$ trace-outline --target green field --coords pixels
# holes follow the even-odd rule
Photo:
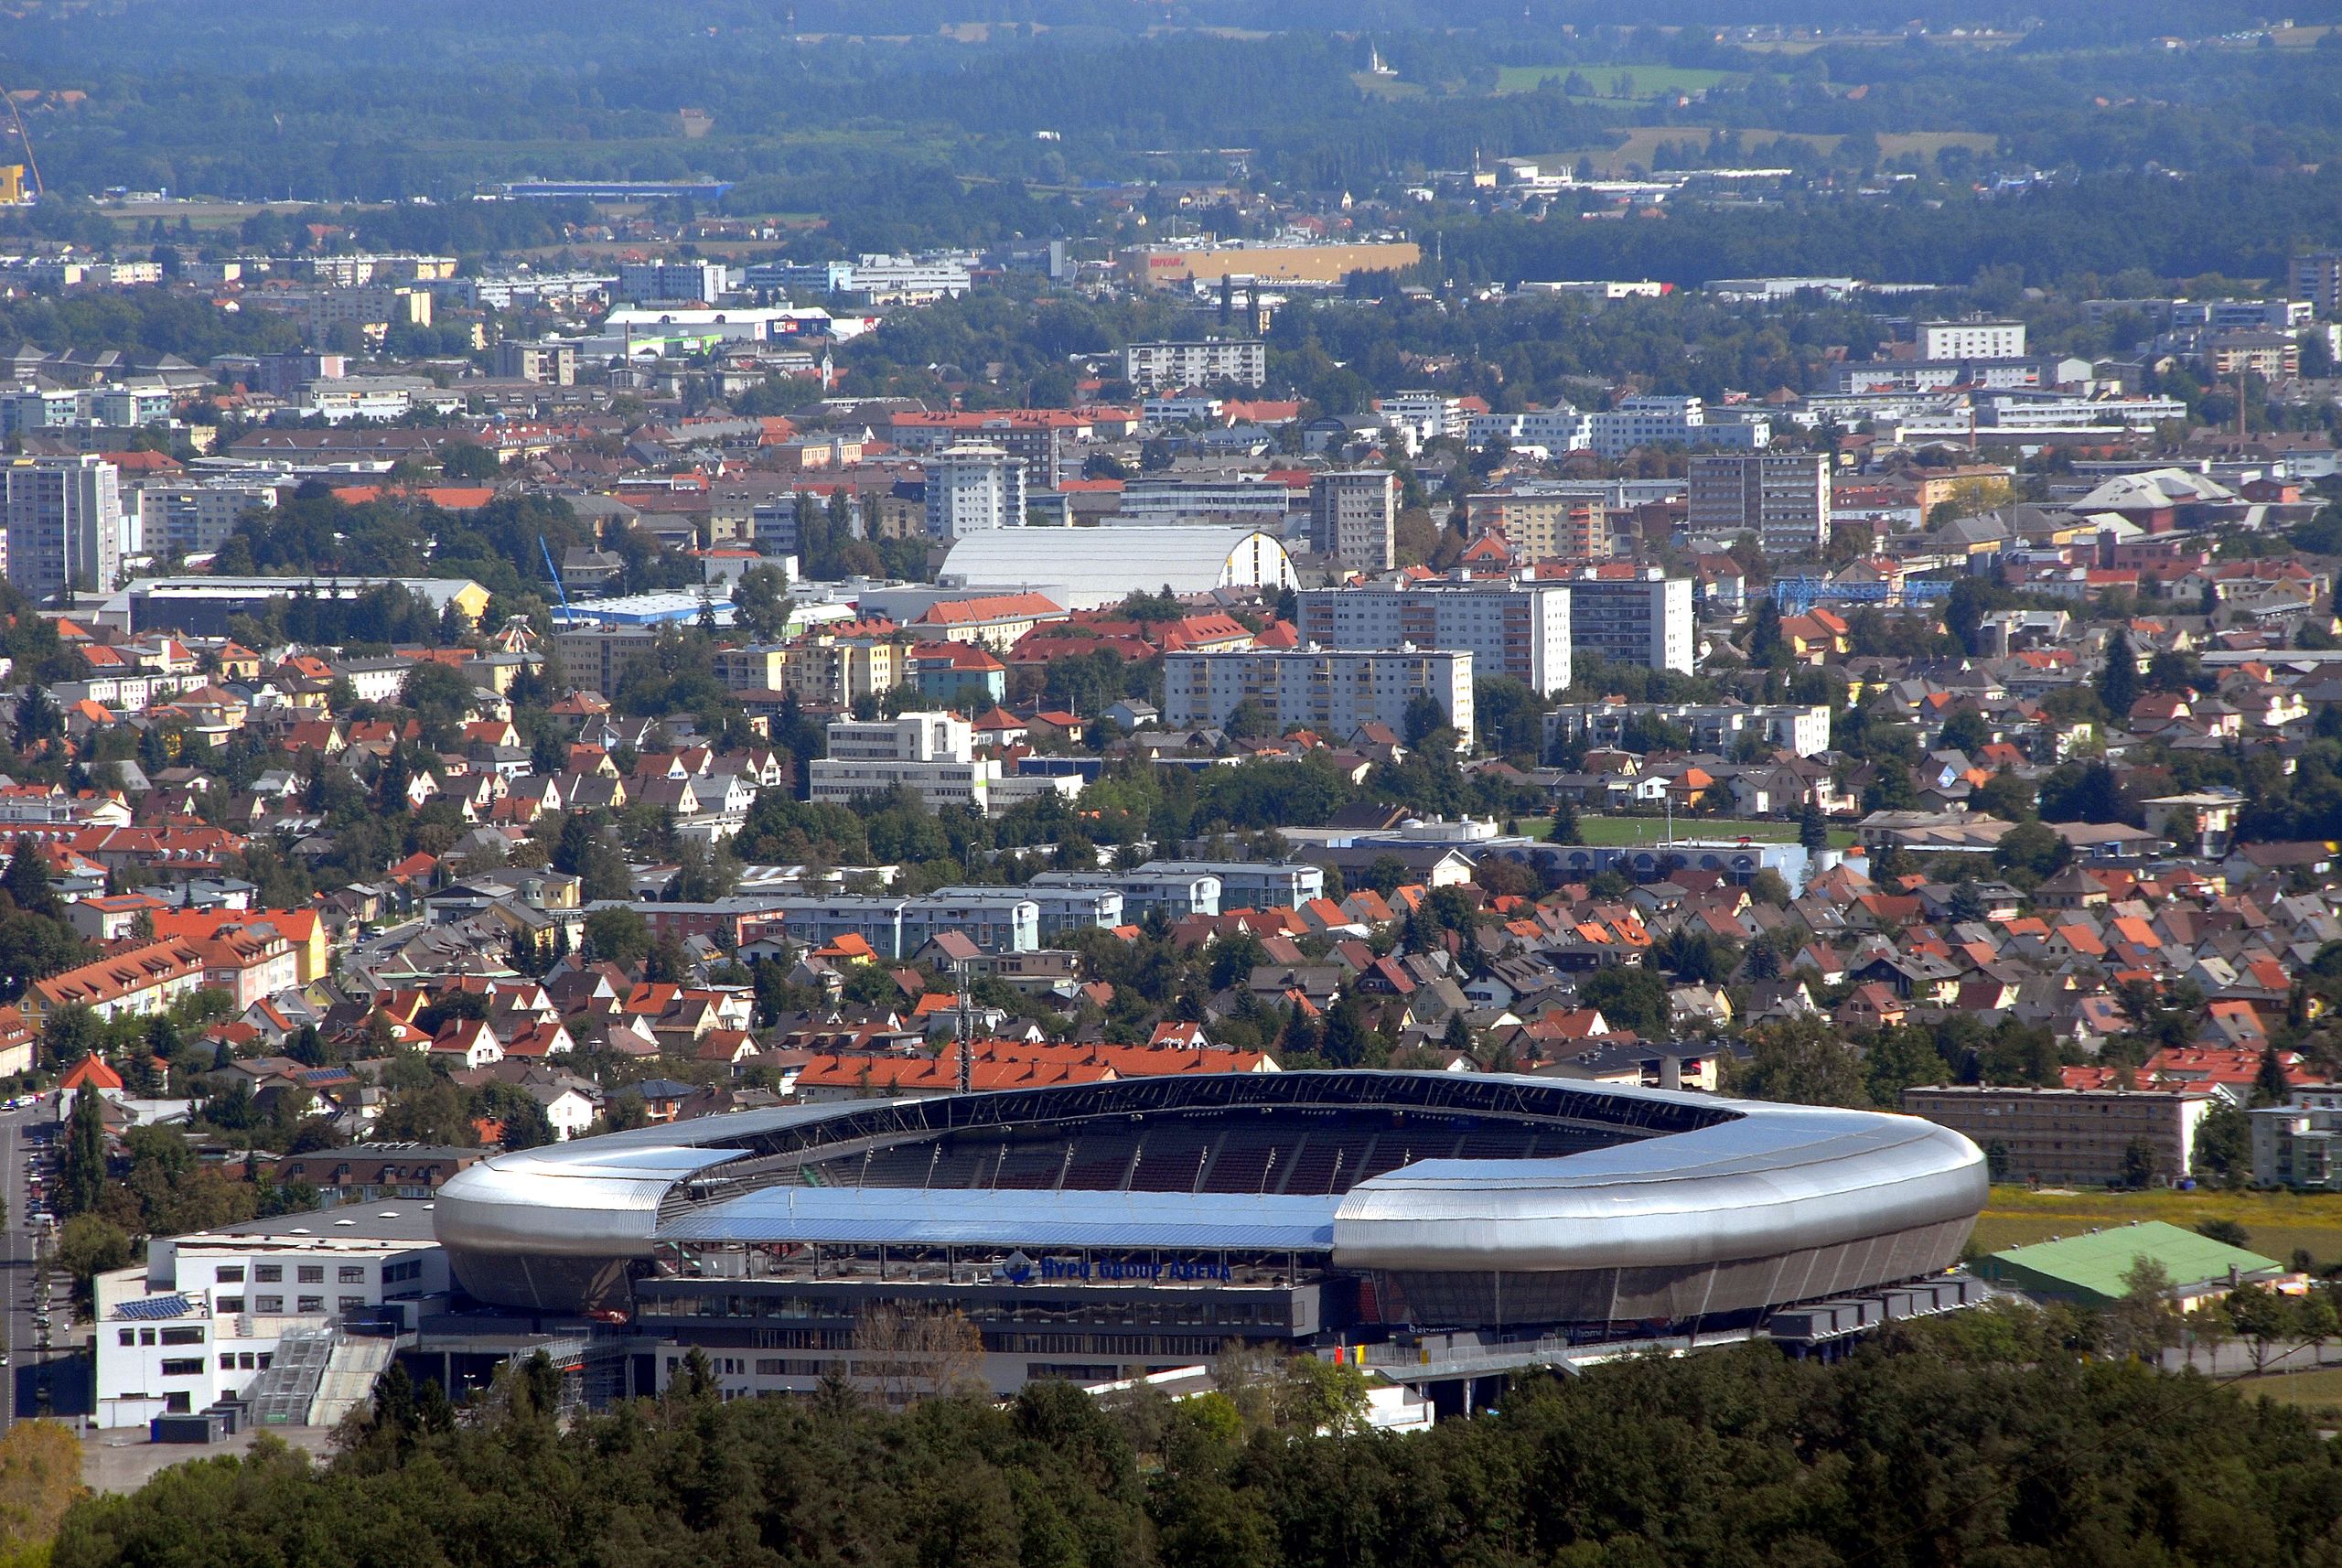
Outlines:
[[[1644,100],[1678,92],[1695,93],[1721,85],[1744,83],[1747,79],[1746,73],[1653,64],[1613,65],[1508,66],[1499,68],[1498,92],[1533,92],[1545,79],[1563,82],[1574,70],[1587,83],[1590,91],[1578,96],[1598,99],[1616,99],[1616,84],[1622,75],[1632,81],[1627,99]]]
[[[2157,1190],[2144,1193],[2036,1192],[2016,1186],[1995,1187],[1973,1234],[1979,1249],[1993,1251],[2139,1220],[2157,1219],[2188,1228],[2211,1219],[2233,1219],[2246,1228],[2249,1250],[2284,1262],[2296,1249],[2305,1250],[2321,1267],[2342,1262],[2342,1195]]]
[[[2342,1369],[2331,1367],[2287,1374],[2281,1371],[2238,1380],[2233,1385],[2238,1392],[2249,1397],[2261,1397],[2315,1412],[2342,1413]]]

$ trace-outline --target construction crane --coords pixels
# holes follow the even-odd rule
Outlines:
[[[559,572],[553,562],[544,535],[540,533],[539,540],[542,553],[547,566],[552,584],[555,588],[560,599],[564,622],[571,618],[571,607],[566,598],[565,589]]]
[[[37,201],[46,194],[30,136],[16,98],[0,84],[0,98],[5,96],[16,136],[22,145],[25,169],[29,175],[32,196]],[[16,188],[7,193],[8,200],[22,200],[22,181],[20,177],[6,182]]]

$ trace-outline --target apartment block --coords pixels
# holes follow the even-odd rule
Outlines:
[[[1688,448],[1762,449],[1770,445],[1770,420],[1762,414],[1734,410],[1721,414],[1707,408],[1701,398],[1648,395],[1625,398],[1614,409],[1589,415],[1587,442],[1598,455],[1616,459],[1637,448],[1673,445]]]
[[[1544,715],[1544,748],[1564,740],[1596,746],[1616,745],[1637,719],[1660,722],[1687,733],[1693,749],[1729,757],[1744,736],[1756,736],[1769,748],[1788,749],[1801,757],[1818,756],[1831,747],[1830,711],[1826,704],[1692,704],[1596,703],[1564,704]]]
[[[1395,522],[1400,485],[1396,475],[1384,468],[1325,472],[1313,477],[1310,494],[1312,552],[1334,557],[1343,570],[1374,572],[1391,569],[1395,560]]]
[[[902,788],[913,789],[929,810],[971,806],[991,812],[1004,811],[1018,801],[1050,793],[1069,800],[1079,795],[1086,781],[1078,775],[1005,775],[998,760],[973,757],[972,728],[965,720],[943,712],[918,712],[878,720],[838,719],[828,725],[829,756],[808,764],[810,799],[842,803]]]
[[[2136,1144],[2154,1179],[2170,1182],[2191,1175],[2196,1129],[2218,1101],[2214,1093],[2131,1090],[2079,1090],[1960,1085],[1906,1089],[1901,1109],[1959,1132],[1983,1149],[1996,1179],[2046,1184],[2100,1186],[2122,1182],[2135,1174],[2133,1148]]]
[[[1568,687],[1572,678],[1569,587],[1554,583],[1458,580],[1397,586],[1307,590],[1298,595],[1298,630],[1303,640],[1323,648],[1344,650],[1439,649],[1470,651],[1477,678],[1509,677],[1545,695]]]
[[[2018,360],[2025,357],[2026,328],[2022,321],[1950,321],[1923,323],[1918,329],[1919,358],[1931,360]]]
[[[620,298],[628,303],[689,302],[704,305],[718,302],[727,286],[727,270],[722,263],[711,261],[673,261],[621,263],[618,287]]]
[[[1123,894],[1112,885],[1060,880],[1045,884],[1039,882],[1011,890],[1032,901],[1037,911],[1037,930],[1042,940],[1051,940],[1064,933],[1090,929],[1113,929],[1129,920]],[[997,886],[953,886],[936,888],[931,897],[940,900],[997,898],[1004,890]],[[1051,874],[1060,878],[1080,876],[1080,873]]]
[[[2257,1186],[2320,1190],[2342,1189],[2342,1160],[2336,1159],[2336,1141],[2342,1136],[2342,1092],[2325,1090],[2294,1090],[2286,1104],[2250,1110],[2252,1178]]]
[[[2293,257],[2288,265],[2288,291],[2294,298],[2309,302],[2319,314],[2330,317],[2342,317],[2342,251],[2327,250]]]
[[[1000,446],[973,443],[951,446],[926,460],[926,502],[928,532],[933,537],[953,542],[974,532],[1024,525],[1026,508],[1026,467]]]
[[[497,376],[551,385],[568,386],[575,384],[576,351],[574,344],[564,342],[533,342],[513,339],[500,342],[496,348],[495,369]]]
[[[1403,391],[1375,400],[1374,409],[1390,424],[1406,434],[1412,449],[1439,438],[1465,439],[1471,421],[1462,399],[1430,391]]]
[[[1334,741],[1347,740],[1369,725],[1380,725],[1403,736],[1409,706],[1421,697],[1434,701],[1465,747],[1473,743],[1473,656],[1469,651],[1434,650],[1373,651],[1302,649],[1166,655],[1166,727],[1223,727],[1239,704],[1252,699],[1265,708],[1280,731],[1306,727]]]
[[[111,592],[119,575],[124,526],[118,467],[100,456],[86,454],[70,456],[16,458],[0,465],[0,507],[5,509],[7,546],[5,568],[9,582],[38,600],[56,599],[71,588]]]
[[[1832,507],[1830,460],[1826,454],[1769,454],[1761,456],[1699,456],[1690,460],[1688,531],[1692,533],[1756,534],[1767,556],[1789,558],[1818,553],[1826,546]]]
[[[659,630],[649,627],[592,627],[561,630],[553,639],[563,677],[573,684],[606,693],[614,693],[633,668],[656,660]]]
[[[946,931],[959,932],[990,952],[1036,951],[1040,944],[1040,909],[1036,900],[1016,887],[962,887],[917,897],[843,895],[827,897],[776,897],[764,902],[780,917],[781,928],[790,940],[817,946],[848,936],[859,936],[883,959],[898,960],[909,957],[933,937]]]
[[[1050,898],[1080,896],[1110,896],[1116,899],[1125,919],[1136,921],[1158,913],[1171,922],[1197,916],[1216,916],[1220,912],[1221,885],[1217,876],[1203,873],[1134,870],[1115,872],[1051,871],[1037,874],[1026,890],[1046,905]]]
[[[1476,414],[1467,422],[1467,444],[1478,448],[1500,439],[1511,447],[1536,446],[1556,456],[1590,447],[1593,432],[1589,414],[1565,403],[1552,408],[1529,410],[1513,413]]]
[[[188,482],[156,478],[142,483],[124,501],[135,501],[144,549],[154,552],[189,553],[214,552],[222,546],[246,512],[273,510],[281,497],[278,486],[270,483],[228,480]]]
[[[1514,561],[1527,563],[1550,560],[1598,561],[1609,559],[1614,553],[1612,510],[1604,502],[1579,495],[1525,486],[1516,489],[1476,493],[1466,497],[1466,528],[1475,539],[1489,532],[1501,532]]]
[[[1585,568],[1570,579],[1570,636],[1574,655],[1592,654],[1610,661],[1692,673],[1694,661],[1693,582],[1688,577],[1668,577],[1661,569],[1615,565]]]
[[[1141,393],[1223,383],[1256,388],[1264,383],[1266,345],[1260,340],[1208,338],[1192,341],[1134,342],[1126,346],[1123,356],[1124,380]]]

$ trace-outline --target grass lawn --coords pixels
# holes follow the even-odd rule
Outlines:
[[[2342,1412],[2342,1368],[2326,1368],[2287,1374],[2280,1371],[2241,1379],[2233,1385],[2239,1393],[2251,1397],[2265,1397],[2278,1402],[2322,1412]]]
[[[2321,1267],[2342,1261],[2342,1195],[2158,1190],[2146,1193],[2036,1192],[2014,1186],[1994,1187],[1973,1235],[1982,1251],[1994,1251],[2135,1220],[2160,1220],[2190,1229],[2206,1219],[2233,1219],[2245,1227],[2250,1250],[2283,1262],[2297,1249],[2305,1249]]]
[[[1592,90],[1581,96],[1596,99],[1612,99],[1617,80],[1623,75],[1631,78],[1630,99],[1649,99],[1664,93],[1696,93],[1722,84],[1736,84],[1747,81],[1746,73],[1653,64],[1499,67],[1498,92],[1533,92],[1543,80],[1565,81],[1574,70]]]

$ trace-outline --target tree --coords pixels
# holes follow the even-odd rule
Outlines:
[[[2251,1121],[2244,1110],[2218,1099],[2197,1124],[2194,1144],[2192,1165],[2208,1179],[2228,1187],[2241,1187],[2251,1179]]]
[[[1426,693],[1418,693],[1409,698],[1404,707],[1402,721],[1404,744],[1411,748],[1421,746],[1433,735],[1448,725],[1447,712],[1436,699]]]
[[[1818,804],[1810,799],[1801,807],[1799,822],[1799,843],[1810,853],[1818,853],[1829,847],[1829,831],[1827,822]]]
[[[130,1237],[116,1224],[94,1213],[82,1212],[67,1219],[59,1234],[57,1254],[58,1266],[71,1278],[77,1301],[88,1302],[94,1274],[124,1267],[134,1261],[135,1253]]]
[[[2138,1357],[2151,1359],[2178,1342],[2180,1326],[2170,1297],[2172,1282],[2165,1266],[2151,1255],[2139,1255],[2122,1277],[2125,1294],[2100,1315],[2100,1348],[2114,1358]]]
[[[1752,1055],[1746,1064],[1734,1063],[1727,1070],[1729,1092],[1749,1098],[1796,1103],[1867,1108],[1874,1101],[1864,1083],[1860,1055],[1825,1026],[1815,1020],[1798,1020],[1751,1032]]]
[[[1370,1032],[1366,1022],[1363,1002],[1355,992],[1345,991],[1337,1000],[1327,1017],[1322,1049],[1327,1061],[1338,1068],[1351,1068],[1369,1065]]]
[[[587,949],[594,958],[624,965],[636,963],[650,954],[652,945],[648,923],[639,911],[623,908],[607,908],[589,913],[585,924],[585,938]]]
[[[2265,1370],[2273,1342],[2289,1336],[2294,1326],[2294,1316],[2287,1300],[2261,1284],[2248,1283],[2229,1293],[2223,1311],[2235,1333],[2250,1346],[2255,1372]]]
[[[69,1118],[58,1193],[59,1213],[68,1218],[95,1209],[104,1191],[108,1173],[102,1097],[94,1087],[85,1086],[73,1091],[74,1101]]]
[[[1993,849],[1993,862],[2004,872],[2041,879],[2052,875],[2070,862],[2073,850],[2064,838],[2044,823],[2034,822],[2018,824],[2002,836]]]
[[[5,890],[21,911],[50,918],[59,918],[61,912],[45,862],[35,841],[27,834],[20,834],[16,841],[5,872],[0,874],[0,890]]]
[[[42,1059],[51,1069],[64,1071],[92,1053],[103,1038],[103,1026],[93,1011],[85,1004],[77,1003],[54,1008],[44,1021],[42,1034]]]
[[[877,1401],[891,1409],[930,1400],[989,1393],[983,1372],[984,1351],[981,1334],[963,1314],[952,1308],[879,1304],[865,1308],[856,1318],[852,1338],[856,1373],[867,1380]]]
[[[2256,1106],[2271,1106],[2284,1104],[2292,1092],[2283,1061],[2273,1042],[2264,1046],[2257,1070],[2252,1091],[2252,1103]]]
[[[1558,799],[1553,811],[1548,842],[1559,845],[1579,845],[1584,843],[1577,808],[1571,800],[1564,796]]]
[[[732,596],[736,613],[736,624],[757,641],[774,641],[784,636],[795,606],[787,594],[788,581],[781,569],[768,564],[748,568],[736,584]]]
[[[1598,1009],[1614,1028],[1628,1029],[1647,1039],[1665,1039],[1669,1031],[1671,1006],[1667,985],[1660,976],[1642,966],[1618,966],[1601,969],[1579,983],[1579,998],[1585,1005]]]
[[[2159,1156],[2154,1145],[2143,1140],[2134,1139],[2127,1144],[2121,1158],[2119,1185],[2127,1188],[2142,1190],[2155,1185],[2163,1174]]]
[[[2118,725],[2125,720],[2141,693],[2137,657],[2126,632],[2118,628],[2107,644],[2105,661],[2100,673],[2098,686],[2100,696],[2109,714]]]
[[[2241,1249],[2249,1246],[2251,1239],[2249,1230],[2235,1219],[2216,1218],[2199,1221],[2195,1228],[2197,1233],[2225,1245]]]

